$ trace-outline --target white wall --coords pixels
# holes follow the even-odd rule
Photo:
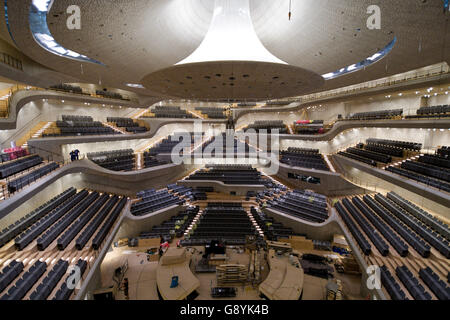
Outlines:
[[[47,122],[52,121],[61,120],[61,115],[69,115],[92,116],[94,120],[101,121],[106,121],[106,117],[125,117],[130,116],[142,110],[142,109],[114,107],[90,104],[91,105],[86,105],[83,103],[79,103],[67,101],[63,103],[59,100],[51,100],[41,101],[33,101],[22,107],[18,114],[17,121],[17,129],[11,130],[0,130],[0,144],[2,148],[9,147],[11,141],[19,139],[40,122],[43,121]]]
[[[290,112],[278,112],[274,108],[274,112],[266,113],[267,112],[261,113],[250,113],[246,114],[238,119],[236,123],[236,129],[241,128],[239,127],[246,126],[252,124],[256,121],[269,120],[282,120],[286,124],[291,124],[295,121],[302,119],[306,119],[304,111]]]
[[[420,90],[421,94],[415,94],[415,92],[404,93],[400,91],[383,95],[377,95],[370,97],[365,97],[352,99],[342,102],[323,103],[318,105],[312,106],[307,111],[308,119],[315,120],[323,120],[328,121],[336,119],[338,114],[342,114],[343,118],[353,113],[378,111],[382,110],[403,109],[405,115],[415,115],[418,108],[420,108],[420,101],[425,91],[424,89]],[[450,95],[442,94],[434,96],[432,91],[428,102],[428,106],[450,104]],[[403,96],[398,96],[400,92]],[[390,98],[385,97],[390,94]]]
[[[424,149],[432,149],[441,146],[448,146],[450,143],[450,130],[440,129],[416,129],[394,128],[358,128],[349,130],[343,132],[330,141],[313,141],[291,140],[280,140],[280,150],[284,150],[289,147],[310,148],[319,149],[321,153],[328,154],[334,153],[355,145],[360,142],[365,143],[366,139],[371,138],[375,138],[422,143]]]

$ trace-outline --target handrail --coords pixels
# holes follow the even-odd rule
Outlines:
[[[422,71],[415,71],[415,75],[411,76],[407,73],[396,75],[386,78],[375,80],[354,85],[322,92],[305,95],[300,97],[303,102],[310,102],[319,99],[327,98],[335,96],[344,94],[353,93],[367,89],[390,86],[396,84],[412,81],[429,77],[433,77],[439,75],[443,75],[449,73],[448,65],[440,64],[434,67],[434,68]]]

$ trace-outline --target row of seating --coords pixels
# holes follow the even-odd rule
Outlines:
[[[112,92],[101,90],[96,90],[96,95],[99,95],[108,98],[114,99],[129,100],[129,99],[124,98],[120,93]]]
[[[248,129],[252,129],[259,133],[262,130],[266,130],[267,133],[271,133],[274,130],[278,130],[278,133],[283,134],[284,134],[288,133],[288,129],[286,125],[283,122],[283,120],[258,120],[244,128],[243,131],[247,131]]]
[[[225,109],[216,107],[196,107],[195,110],[200,112],[208,117],[208,118],[213,119],[226,119],[227,117],[225,113]]]
[[[4,229],[0,233],[0,247],[4,245],[13,239],[18,235],[40,219],[49,213],[70,198],[76,194],[76,189],[72,187],[66,190],[62,193],[58,195],[34,210],[27,214],[17,221]]]
[[[292,166],[299,167],[308,168],[325,171],[330,171],[330,170],[322,155],[317,153],[291,153],[288,151],[280,151],[281,158],[280,156],[280,162]]]
[[[353,218],[379,251],[382,256],[387,256],[389,253],[389,247],[388,245],[379,234],[376,229],[373,228],[368,222],[364,216],[360,214],[352,203],[345,197],[342,201],[344,206]]]
[[[209,190],[209,187],[198,187],[195,189],[191,189],[193,188],[183,186],[179,186],[175,184],[167,185],[167,189],[171,191],[172,193],[177,195],[178,197],[182,196],[189,199],[191,201],[207,200],[207,196],[205,192],[212,192],[215,190]]]
[[[406,295],[397,282],[391,274],[387,267],[384,264],[380,269],[380,276],[382,285],[385,287],[390,296],[392,300],[407,300]]]
[[[367,195],[363,196],[364,202],[382,219],[406,241],[410,244],[412,248],[416,250],[423,258],[428,258],[430,254],[430,246],[426,243],[397,217],[390,212],[388,208],[386,208],[380,203]]]
[[[24,266],[23,262],[18,262],[20,261],[13,260],[5,267],[3,269],[0,274],[0,292],[1,292],[11,284],[23,270]]]
[[[94,218],[87,226],[78,236],[75,242],[75,246],[78,250],[82,250],[85,246],[88,241],[101,224],[105,219],[112,209],[117,203],[119,200],[119,196],[113,195],[108,201],[105,206],[103,206],[101,210],[96,214]]]
[[[290,236],[294,236],[299,235],[292,230],[292,228],[284,226],[282,223],[278,222],[272,217],[267,216],[265,213],[260,210],[258,210],[252,205],[250,212],[258,225],[263,232],[267,239],[273,241],[277,241],[280,239],[286,239],[290,237]]]
[[[425,163],[442,168],[446,169],[450,169],[450,159],[438,155],[434,155],[424,154],[419,157],[418,161],[424,163]]]
[[[133,215],[140,216],[144,215],[175,205],[182,205],[185,201],[176,196],[172,195],[166,190],[162,190],[158,192],[153,190],[150,192],[145,194],[145,197],[142,197],[139,202],[133,203],[131,207],[131,212]]]
[[[400,266],[396,268],[396,274],[405,287],[415,300],[431,300],[432,298],[430,294],[425,289],[414,276],[409,269],[405,266]]]
[[[34,285],[45,272],[47,267],[47,264],[38,260],[24,273],[20,279],[15,282],[13,286],[10,287],[6,294],[3,295],[0,299],[3,300],[21,300]]]
[[[442,221],[438,219],[432,215],[411,202],[401,197],[397,194],[392,191],[387,194],[387,198],[391,200],[408,212],[427,225],[441,235],[444,239],[450,240],[450,227]]]
[[[114,130],[113,128],[105,126],[99,121],[93,121],[92,117],[88,116],[82,116],[62,115],[62,121],[56,121],[56,125],[58,129],[56,132],[52,129],[49,129],[44,132],[43,137],[62,136],[68,136],[91,135],[122,134],[119,132]]]
[[[450,147],[448,146],[444,146],[440,148],[436,152],[438,156],[442,158],[449,159],[450,157]]]
[[[147,168],[154,167],[167,164],[170,162],[162,160],[161,160],[154,156],[151,156],[149,152],[144,152],[143,157],[144,163],[144,167]]]
[[[16,179],[8,182],[8,185],[7,185],[9,193],[13,193],[18,191],[37,180],[55,170],[59,168],[59,164],[52,162],[31,172]]]
[[[194,207],[190,207],[165,221],[159,225],[152,228],[151,231],[147,231],[141,232],[139,238],[144,239],[159,237],[162,238],[162,242],[171,242],[174,237],[182,237],[187,228],[190,226],[199,211],[199,207],[198,206]]]
[[[372,166],[377,166],[377,162],[375,161],[361,156],[351,153],[341,151],[337,154],[354,160],[356,160],[365,163]]]
[[[98,165],[104,168],[115,171],[129,171],[135,168],[136,161],[134,151],[131,149],[127,149],[123,150],[117,150],[100,152],[90,153],[87,154],[87,157]]]
[[[108,194],[104,194],[99,197],[84,213],[80,215],[78,219],[73,223],[58,237],[57,242],[57,248],[60,250],[64,250],[75,237],[97,213],[102,206],[109,200],[110,200],[110,196]]]
[[[386,119],[390,119],[404,115],[403,114],[403,109],[395,109],[393,110],[383,110],[379,111],[365,112],[351,114],[345,119],[348,120],[375,120]]]
[[[0,163],[1,163],[13,160],[27,156],[29,154],[27,150],[22,148],[23,147],[16,147],[14,148],[4,149],[0,154]]]
[[[447,192],[450,192],[450,184],[431,177],[427,177],[423,175],[401,168],[390,166],[385,169],[388,171],[408,178],[425,184]]]
[[[399,148],[409,150],[416,151],[420,151],[422,148],[422,144],[420,143],[409,142],[392,140],[382,139],[371,138],[366,140],[367,145],[368,144],[373,144],[382,145],[395,148]]]
[[[179,108],[181,107],[160,106],[155,106],[155,107],[151,109],[151,111],[154,115],[155,118],[178,118],[191,119],[195,117],[190,113],[189,114],[186,110]],[[146,117],[145,115],[144,118]]]
[[[241,203],[226,203],[209,202],[208,204],[196,225],[194,226],[189,235],[188,239],[203,239],[207,242],[213,240],[238,240],[245,241],[246,235],[257,235],[257,233]]]
[[[401,166],[404,169],[411,171],[430,177],[445,181],[450,183],[450,169],[442,168],[422,162],[407,160],[402,163]]]
[[[103,125],[100,121],[73,121],[75,120],[69,121],[63,121],[57,120],[56,123],[57,127],[60,128],[74,128],[72,127],[81,128],[100,127],[104,126]]]
[[[307,148],[303,148],[289,147],[287,150],[287,152],[294,154],[319,154],[320,152],[320,150],[318,149]]]
[[[61,219],[55,223],[47,230],[37,239],[37,246],[38,250],[43,251],[71,224],[92,204],[99,198],[99,192],[92,192],[84,199],[73,208]]]
[[[195,140],[195,136],[192,134],[190,135],[191,139],[186,141],[182,136],[177,137],[177,132],[159,142],[151,148],[144,153],[150,156],[155,156],[161,154],[171,154],[174,147],[177,146],[182,154],[185,148],[186,149],[190,150]],[[196,139],[199,139],[198,135]]]
[[[322,223],[328,219],[328,211],[326,199],[316,196],[316,193],[299,193],[294,191],[281,196],[278,198],[267,202],[267,207],[299,218],[305,220],[316,223]]]
[[[98,250],[111,229],[128,201],[126,197],[123,197],[116,206],[106,219],[106,220],[92,241],[92,247],[94,250]],[[77,248],[79,248],[78,244],[77,243]],[[90,226],[89,226],[89,227],[94,228]],[[95,225],[94,222],[93,225]]]
[[[446,258],[450,258],[450,247],[449,242],[442,237],[406,211],[397,205],[391,200],[387,198],[380,194],[376,194],[375,199],[379,202],[410,228],[424,239],[429,243]]]
[[[3,179],[20,172],[41,164],[44,160],[38,155],[34,154],[34,155],[3,163],[0,166],[0,179]]]
[[[83,276],[83,275],[87,268],[87,261],[85,260],[79,259],[75,266],[79,269],[73,268],[71,272],[65,279],[56,293],[53,299],[54,300],[68,300],[72,294],[77,284],[78,283],[72,283],[74,282],[69,279],[73,279],[76,272],[79,276]],[[69,287],[67,284],[69,283],[73,285]]]
[[[437,297],[440,300],[450,300],[450,287],[443,281],[439,277],[430,267],[426,267],[419,270],[419,276]]]
[[[239,168],[233,169],[232,167],[226,169],[213,167],[213,168],[202,169],[198,171],[186,178],[186,180],[209,180],[220,181],[225,184],[229,184],[256,185],[264,185],[264,182],[261,176],[260,172],[253,168],[245,168],[247,169]]]
[[[440,114],[438,115],[450,113],[450,105],[438,105],[436,106],[422,107],[417,110],[417,115],[429,115]]]
[[[322,120],[298,120],[293,123],[293,128],[295,133],[298,134],[308,135],[315,134],[322,134],[325,132],[324,129],[324,121]]]
[[[357,197],[353,197],[352,200],[353,203],[360,211],[384,237],[399,254],[400,256],[404,257],[408,255],[408,247],[402,239],[384,222],[375,214],[373,212],[361,199]]]
[[[362,251],[364,255],[369,255],[371,252],[371,246],[367,239],[365,237],[352,219],[351,219],[341,203],[342,202],[336,202],[335,207],[340,216],[349,230],[350,232],[357,242]]]
[[[51,293],[62,278],[66,272],[69,266],[69,262],[60,259],[54,266],[50,271],[47,276],[43,279],[37,288],[32,292],[30,296],[30,300],[47,300]]]
[[[382,145],[379,145],[371,143],[370,144],[366,144],[364,147],[366,150],[391,156],[396,157],[400,157],[401,159],[404,155],[403,149],[399,148],[394,148]]]
[[[87,197],[89,193],[87,190],[82,190],[59,206],[55,209],[33,224],[26,230],[14,239],[16,250],[22,250],[42,233],[53,225],[57,221],[65,215],[70,210],[77,204]]]
[[[379,162],[386,163],[386,164],[391,162],[392,161],[392,157],[388,155],[371,151],[362,149],[357,147],[358,148],[349,147],[351,148],[347,148],[345,152],[348,153],[354,154],[365,158]]]
[[[83,93],[82,88],[78,86],[74,86],[66,84],[60,84],[56,85],[50,86],[50,89],[53,89],[67,92],[81,94],[79,93]]]
[[[125,128],[127,132],[140,133],[146,132],[148,131],[147,127],[143,126],[141,126],[131,118],[113,117],[107,117],[107,122],[110,122],[120,128]]]

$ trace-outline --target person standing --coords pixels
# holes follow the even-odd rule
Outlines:
[[[76,158],[74,150],[73,149],[70,153],[71,161],[74,161]]]
[[[79,160],[79,156],[80,152],[77,148],[75,151],[74,149],[74,152],[76,160]]]

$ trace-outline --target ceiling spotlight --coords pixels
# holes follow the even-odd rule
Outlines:
[[[126,86],[133,88],[145,89],[145,87],[141,84],[126,83]]]

